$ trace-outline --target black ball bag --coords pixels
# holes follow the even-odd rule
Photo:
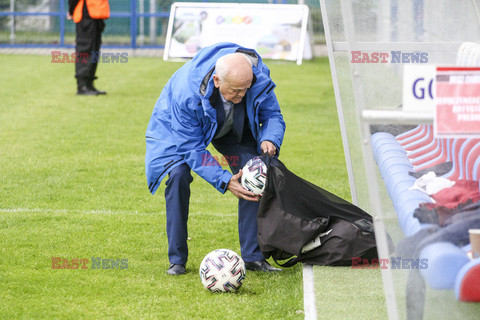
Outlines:
[[[266,156],[261,156],[267,166],[267,178],[265,190],[261,199],[257,217],[258,231],[258,241],[262,252],[266,259],[271,257],[280,265],[286,267],[292,266],[299,262],[315,265],[346,266],[352,266],[352,258],[373,259],[378,258],[374,233],[372,217],[360,208],[333,194],[297,176],[288,170],[282,162],[277,159]],[[289,259],[283,263],[279,261]]]

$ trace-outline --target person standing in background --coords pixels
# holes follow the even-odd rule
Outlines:
[[[87,58],[79,58],[75,65],[75,76],[77,80],[77,95],[95,95],[106,94],[106,92],[97,90],[93,85],[93,81],[98,78],[95,75],[100,54],[101,39],[101,35],[105,27],[104,20],[110,18],[110,10],[108,0],[69,0],[69,10],[67,18],[72,19],[76,24],[76,54]]]

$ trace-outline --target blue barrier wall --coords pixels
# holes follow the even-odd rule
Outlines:
[[[0,47],[73,47],[75,42],[75,23],[71,20],[67,20],[68,0],[0,0]],[[103,47],[118,47],[133,48],[152,47],[163,48],[165,41],[166,32],[171,4],[176,1],[170,0],[110,0],[111,16],[106,22],[106,28],[102,37]],[[260,3],[297,3],[297,1],[289,0],[277,0],[273,1],[263,0],[235,1],[208,1],[212,2],[237,2]],[[306,2],[312,8],[316,8],[318,14],[312,11],[315,16],[319,17],[318,1],[310,0]],[[154,2],[156,7],[151,10],[150,4]],[[317,25],[321,25],[317,19],[313,18]],[[205,2],[203,1],[188,1],[192,2]]]

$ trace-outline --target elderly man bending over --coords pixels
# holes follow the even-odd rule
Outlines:
[[[184,64],[170,79],[164,88],[154,108],[146,133],[146,171],[148,187],[153,195],[164,177],[168,176],[165,189],[169,267],[167,273],[171,275],[185,274],[188,256],[187,237],[187,223],[189,211],[190,185],[193,179],[191,169],[223,194],[228,190],[239,198],[238,213],[238,225],[241,254],[248,270],[269,271],[281,271],[268,264],[261,253],[257,240],[257,225],[256,218],[259,204],[253,193],[243,188],[238,181],[242,174],[241,169],[249,159],[263,152],[273,155],[277,154],[283,140],[285,125],[278,102],[273,90],[275,85],[270,78],[270,72],[256,51],[231,43],[219,43],[203,49],[190,61]],[[206,148],[211,143],[227,159],[232,173],[223,169]]]

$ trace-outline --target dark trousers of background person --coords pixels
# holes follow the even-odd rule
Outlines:
[[[101,35],[105,27],[105,23],[104,20],[98,19],[93,19],[89,17],[84,5],[83,18],[76,25],[76,49],[77,55],[81,53],[88,54],[88,59],[79,59],[75,66],[75,76],[77,80],[77,85],[79,90],[85,86],[89,89],[92,89],[93,85],[93,81],[97,78],[95,75],[97,67],[97,63],[101,58],[99,54],[101,43]],[[93,51],[96,56],[91,55]]]
[[[187,225],[189,210],[190,188],[190,184],[193,180],[190,167],[185,163],[172,169],[166,182],[165,196],[166,200],[167,235],[169,244],[168,254],[170,263],[175,264],[186,264],[188,257],[188,251],[187,240],[188,236]],[[264,259],[258,244],[257,237],[257,215],[259,203],[240,199],[238,206],[238,227],[241,252],[241,256],[245,262],[259,261]],[[257,156],[256,143],[249,129],[244,131],[241,143],[239,143],[233,131],[218,139],[214,139],[212,143],[216,149],[228,159],[230,168],[233,174],[238,173],[250,158]],[[224,211],[223,208],[217,208],[220,212]]]

